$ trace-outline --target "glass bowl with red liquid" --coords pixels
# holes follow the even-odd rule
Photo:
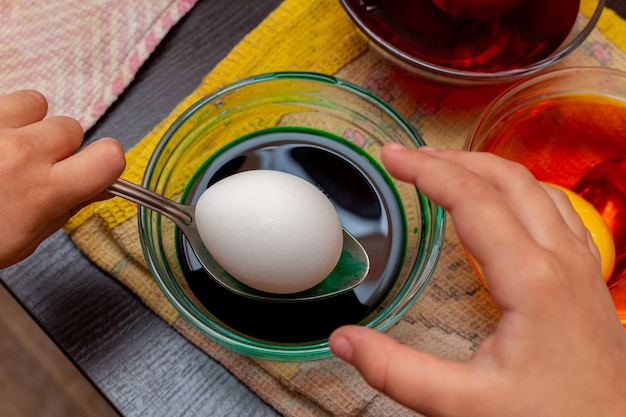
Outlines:
[[[622,322],[626,328],[626,73],[617,70],[589,67],[556,70],[532,77],[511,87],[494,100],[484,112],[465,144],[466,150],[490,152],[523,164],[541,181],[553,183],[574,191],[594,206],[606,223],[613,237],[616,251],[614,270],[606,282]]]
[[[416,1],[398,0],[341,0],[341,4],[358,29],[369,41],[370,48],[408,71],[438,82],[466,86],[499,84],[521,79],[548,67],[565,57],[582,43],[594,27],[604,7],[605,0],[498,0],[496,8],[483,6],[474,10],[458,9],[456,5],[485,4],[490,2],[471,2],[459,0],[420,0]]]

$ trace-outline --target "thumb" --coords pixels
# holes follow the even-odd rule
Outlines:
[[[358,326],[343,326],[333,332],[329,341],[331,349],[336,356],[353,365],[371,386],[389,396],[398,402],[419,412],[432,416],[450,416],[462,413],[475,398],[472,399],[470,377],[471,370],[467,365],[448,361],[399,343],[390,337],[374,330]]]

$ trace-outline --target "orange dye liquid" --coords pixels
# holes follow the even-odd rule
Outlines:
[[[573,190],[595,206],[609,227],[616,245],[616,262],[614,271],[607,283],[623,324],[626,326],[626,103],[606,98],[581,95],[571,95],[545,100],[538,104],[521,108],[509,115],[492,130],[479,150],[491,152],[523,164],[541,181],[554,183]]]

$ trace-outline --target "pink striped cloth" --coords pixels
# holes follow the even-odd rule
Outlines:
[[[131,82],[138,70],[173,25],[193,7],[197,0],[136,0],[130,1],[108,0],[0,0],[0,95],[20,89],[38,89],[49,99],[49,115],[65,115],[77,118],[86,130],[90,128]]]

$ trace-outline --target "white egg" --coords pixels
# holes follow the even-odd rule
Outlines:
[[[234,174],[210,186],[201,196],[196,206],[196,224],[202,240],[211,254],[221,266],[235,278],[253,288],[270,293],[285,294],[299,292],[317,285],[334,269],[342,252],[343,235],[338,214],[330,201],[317,187],[297,176],[273,170],[253,170]]]

